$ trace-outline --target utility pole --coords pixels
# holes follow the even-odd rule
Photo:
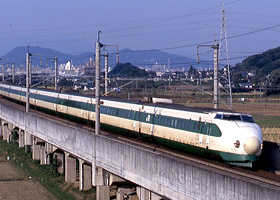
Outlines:
[[[28,74],[29,78],[29,86],[31,86],[32,81],[31,83],[32,71],[32,65],[30,57],[29,58],[29,65],[28,70],[29,76]]]
[[[117,59],[117,64],[119,64],[119,50],[118,49],[119,45],[109,44],[103,44],[103,47],[110,46],[115,46],[117,51],[116,57]]]
[[[55,57],[55,81],[54,79],[55,85],[55,91],[58,91],[58,85],[57,87],[58,82],[57,84],[58,80],[58,59],[59,58]]]
[[[2,64],[2,82],[6,81],[5,80],[5,66],[6,65]]]
[[[218,56],[219,44],[215,43],[212,47],[214,50],[214,109],[218,109],[219,105],[218,94]]]
[[[170,70],[170,58],[168,58],[168,70]]]
[[[219,59],[218,61],[219,44],[215,43],[214,45],[198,45],[197,48],[197,59],[199,64],[199,59],[198,48],[201,47],[209,47],[214,49],[214,98],[213,96],[214,109],[218,109],[219,105],[218,90],[218,73]]]
[[[29,71],[29,78],[30,76],[29,80],[29,84],[31,87],[32,79],[32,63],[30,57],[29,59],[29,66],[30,64]],[[31,56],[40,56],[40,65],[42,68],[42,54],[28,54]]]
[[[15,63],[13,61],[12,66],[12,82],[15,83]]]
[[[57,84],[58,80],[58,58],[56,57],[54,58],[47,58],[46,61],[46,67],[48,67],[48,60],[54,60],[55,62],[55,75],[54,79],[55,91],[58,91],[58,88]]]
[[[96,43],[95,44],[95,81],[95,134],[98,135],[100,134],[100,49],[103,45],[100,42],[100,35],[101,31],[99,31],[98,34],[98,38]]]
[[[30,108],[28,107],[30,106],[29,103],[29,98],[30,82],[30,60],[29,45],[28,48],[28,52],[26,54],[26,112],[29,112]]]
[[[105,56],[105,94],[107,97],[108,89],[108,54],[106,51]]]
[[[119,56],[118,45],[108,44],[102,44],[102,46],[106,51],[105,55],[101,55],[105,57],[105,90],[104,95],[107,96],[108,92],[108,53],[106,47],[109,46],[115,46],[117,50],[117,54],[116,59],[117,57],[117,62],[119,65]]]

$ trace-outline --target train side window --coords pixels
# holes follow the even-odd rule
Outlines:
[[[206,126],[206,122],[202,122],[202,133],[203,133],[207,132],[205,130]]]
[[[172,125],[171,124],[171,120],[172,119],[168,118],[168,126]]]
[[[187,129],[188,129],[188,121],[186,121],[188,120],[184,121],[184,128]]]
[[[211,125],[210,123],[207,129],[207,135],[211,135]]]
[[[166,125],[167,127],[168,123],[168,120],[165,116],[164,121],[164,125]]]
[[[181,124],[181,120],[176,120],[177,122],[177,128],[180,128]]]
[[[132,112],[128,111],[127,118],[129,118],[130,120],[131,113]]]
[[[175,126],[174,123],[174,119],[171,119],[171,126]]]
[[[191,129],[191,124],[192,126],[191,120],[189,120],[188,125],[188,129]]]
[[[159,116],[157,122],[160,126],[161,123],[161,116]]]
[[[198,125],[198,123],[196,122],[194,122],[193,130],[196,131],[197,131]]]
[[[184,127],[184,122],[185,121],[181,120],[181,129],[185,128]]]

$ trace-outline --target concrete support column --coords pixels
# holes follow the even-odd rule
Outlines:
[[[139,200],[161,200],[166,199],[162,197],[144,188],[139,186],[139,187],[136,188],[137,195]]]
[[[68,183],[72,183],[76,182],[76,158],[71,157],[69,153],[65,152],[65,181]]]
[[[24,135],[24,131],[21,129],[18,130],[19,140],[18,139],[19,148],[25,147],[24,146],[24,142],[25,138]]]
[[[110,199],[110,189],[108,185],[108,179],[106,171],[101,168],[97,167],[93,166],[95,167],[92,167],[92,173],[93,183],[95,183],[96,189],[96,199],[99,200],[105,200]]]
[[[37,145],[36,143],[36,139],[34,136],[32,146],[32,159],[35,160],[40,160],[40,145]]]
[[[110,188],[106,186],[96,186],[96,200],[110,200]]]
[[[148,190],[142,187],[137,187],[136,189],[137,195],[139,200],[151,200],[151,192]]]
[[[32,145],[32,138],[31,134],[27,132],[22,130],[24,135],[24,145]]]
[[[7,142],[10,142],[12,140],[12,136],[11,131],[13,131],[13,125],[10,123],[6,123],[8,124],[7,127]]]
[[[131,186],[119,186],[117,189],[116,200],[131,200],[131,196],[132,190]],[[147,198],[146,200],[148,200]]]
[[[92,171],[91,166],[85,163],[84,160],[80,159],[79,160],[79,189],[82,190],[87,190],[91,189],[92,185],[91,180],[92,182],[91,171]]]
[[[6,140],[7,142],[8,132],[8,123],[4,123],[2,127],[4,129],[2,130],[3,136],[3,140]]]
[[[49,165],[50,163],[50,156],[46,150],[46,147],[44,146],[40,146],[40,164],[43,165]]]
[[[58,169],[57,169],[60,174],[63,174],[64,172],[64,153],[62,152],[55,152],[54,155],[54,157],[55,155],[58,163]]]

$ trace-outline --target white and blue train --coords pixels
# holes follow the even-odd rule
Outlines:
[[[251,167],[261,154],[263,141],[261,129],[254,121],[251,115],[231,112],[206,109],[190,108],[184,106],[169,104],[156,104],[150,103],[146,104],[139,102],[108,98],[103,98],[100,109],[101,117],[100,115],[101,128],[123,134],[129,136],[133,136],[181,151],[205,157],[222,160],[223,162],[235,165]],[[30,89],[30,102],[31,106],[36,108],[66,116],[73,119],[94,123],[95,117],[95,99],[88,97],[35,89]],[[18,87],[5,84],[0,84],[0,93],[3,98],[25,104],[26,100],[26,88]]]

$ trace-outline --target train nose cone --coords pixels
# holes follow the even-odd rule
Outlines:
[[[250,137],[246,139],[244,145],[244,149],[247,154],[252,155],[256,154],[260,149],[261,147],[261,145],[259,141],[256,137]]]

